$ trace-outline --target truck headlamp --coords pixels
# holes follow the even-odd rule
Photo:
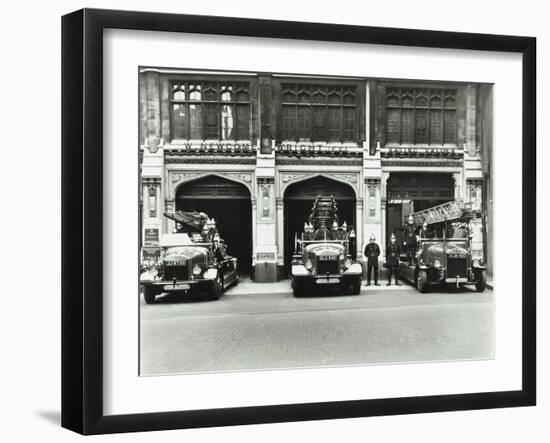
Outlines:
[[[309,259],[305,261],[304,266],[307,270],[311,270],[313,267],[313,263]]]
[[[441,261],[439,259],[435,259],[433,263],[433,266],[436,268],[440,268],[441,266]]]
[[[196,264],[195,264],[192,270],[193,274],[193,275],[197,276],[201,274],[202,273],[202,269],[200,265]]]
[[[474,267],[478,267],[480,264],[480,260],[478,259],[474,259],[472,262],[472,266]]]
[[[344,266],[347,270],[352,264],[352,263],[350,259],[348,257],[344,262]]]

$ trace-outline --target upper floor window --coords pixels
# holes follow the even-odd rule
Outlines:
[[[171,83],[171,130],[173,139],[216,140],[250,140],[250,118],[251,114],[250,89],[248,83],[236,82],[206,82],[187,81]]]
[[[386,91],[386,137],[387,143],[396,144],[433,144],[437,145],[457,143],[456,91],[448,89],[388,87]]]
[[[334,86],[291,84],[282,84],[282,140],[301,142],[301,141],[312,142],[320,141],[325,142],[336,142],[357,141],[357,95],[355,86]]]

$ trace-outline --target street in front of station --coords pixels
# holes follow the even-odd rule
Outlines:
[[[155,304],[146,304],[140,294],[140,375],[178,374],[196,372],[213,372],[398,363],[491,359],[494,355],[494,300],[492,289],[481,293],[469,288],[433,289],[424,295],[404,281],[400,286],[387,286],[384,280],[380,286],[363,286],[359,295],[327,294],[295,298],[288,280],[275,283],[258,284],[246,279],[237,286],[227,290],[218,301],[191,300],[185,297],[161,296]]]

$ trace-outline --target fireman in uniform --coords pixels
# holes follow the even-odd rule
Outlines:
[[[332,225],[332,227],[329,238],[332,240],[339,240],[339,227],[337,222],[335,220]]]
[[[390,238],[390,242],[386,249],[386,261],[388,272],[388,281],[387,286],[391,285],[391,279],[393,273],[396,286],[401,286],[398,280],[399,276],[399,256],[401,252],[401,249],[399,245],[396,241],[396,236],[392,233]]]
[[[427,221],[424,221],[421,229],[420,230],[418,235],[420,239],[429,239],[433,238],[433,233],[429,231]]]
[[[380,254],[380,250],[379,245],[375,241],[375,237],[372,233],[370,237],[370,242],[366,246],[364,252],[364,256],[367,257],[367,286],[371,285],[370,284],[371,278],[371,271],[375,272],[374,273],[374,284],[378,287],[378,258]]]
[[[408,223],[404,226],[403,231],[403,244],[405,248],[405,251],[407,254],[409,265],[410,266],[415,258],[417,243],[416,231],[414,225],[414,220],[411,214],[408,219]]]
[[[341,240],[347,240],[348,238],[348,230],[347,232],[348,227],[346,221],[344,221],[339,231],[339,234],[338,239]]]

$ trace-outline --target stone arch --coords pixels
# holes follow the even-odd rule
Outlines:
[[[210,176],[214,176],[244,185],[250,193],[252,199],[255,194],[253,175],[253,172],[221,172],[199,171],[170,171],[169,176],[168,198],[174,199],[175,198],[179,188],[183,185],[198,180],[206,178]]]
[[[253,243],[253,196],[250,192],[250,188],[239,180],[234,180],[219,174],[211,174],[207,173],[189,180],[184,180],[174,187],[174,210],[205,212],[211,218],[215,219],[217,228],[221,237],[225,240],[228,247],[228,254],[237,257],[240,270],[246,273],[250,272],[252,263]]]
[[[317,177],[321,177],[333,180],[347,185],[354,191],[356,199],[360,199],[361,195],[359,183],[360,175],[359,173],[352,172],[348,173],[330,172],[309,173],[295,172],[281,172],[279,175],[279,193],[278,197],[283,198],[289,186]]]

